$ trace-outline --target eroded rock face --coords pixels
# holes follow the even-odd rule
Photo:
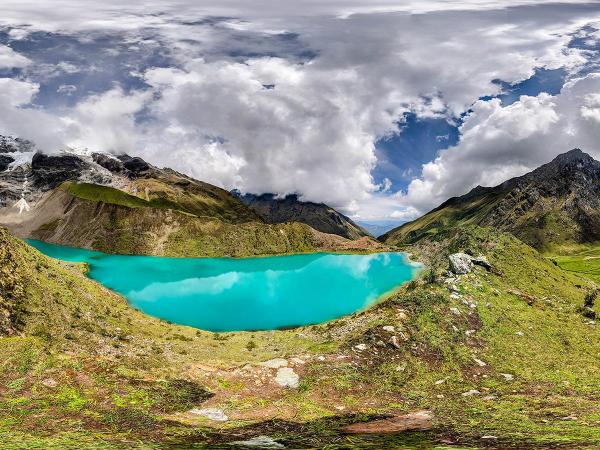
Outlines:
[[[127,171],[123,163],[118,159],[110,155],[99,153],[93,153],[92,158],[97,164],[113,173],[122,174],[126,174]]]
[[[450,269],[453,273],[458,275],[470,273],[473,269],[472,257],[465,253],[456,253],[449,256]]]
[[[49,156],[41,153],[36,153],[33,157],[31,164],[33,182],[34,186],[44,189],[53,189],[68,180],[77,180],[81,176],[87,165],[83,160],[76,156],[72,155]]]
[[[0,155],[0,172],[7,170],[8,166],[15,160],[12,157],[4,155]]]

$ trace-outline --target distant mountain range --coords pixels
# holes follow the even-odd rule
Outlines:
[[[227,191],[168,169],[156,168],[140,158],[124,155],[116,156],[102,153],[68,152],[52,155],[36,152],[34,145],[24,140],[1,137],[0,145],[0,223],[19,236],[113,253],[146,254],[172,256],[248,256],[256,254],[296,253],[323,250],[365,249],[382,247],[364,231],[336,211],[324,205],[285,202],[279,205],[276,216],[263,216]],[[363,237],[359,243],[350,239]]]
[[[282,198],[278,197],[274,194],[267,194],[257,195],[248,193],[243,195],[238,191],[231,192],[267,223],[302,222],[321,232],[338,235],[350,239],[356,239],[366,236],[370,236],[369,232],[344,215],[325,204],[301,201],[297,195],[288,195]]]
[[[397,220],[379,220],[361,221],[359,220],[355,222],[369,232],[372,236],[379,237],[395,228],[404,223],[404,221],[401,222]]]
[[[542,251],[547,251],[558,247],[600,240],[600,163],[578,148],[557,156],[554,160],[523,176],[511,179],[495,187],[477,187],[465,195],[449,199],[441,205],[418,219],[403,225],[383,235],[380,240],[388,244],[412,244],[425,237],[435,235],[468,224],[493,227],[510,232],[526,243]]]

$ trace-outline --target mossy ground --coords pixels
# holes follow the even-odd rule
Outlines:
[[[600,412],[597,406],[600,393],[600,331],[578,312],[591,283],[565,271],[513,237],[486,229],[469,228],[409,250],[438,272],[408,284],[380,304],[364,312],[326,324],[285,331],[213,334],[159,322],[128,307],[124,300],[83,277],[82,267],[51,261],[24,244],[3,236],[12,249],[8,258],[20,267],[15,279],[27,289],[19,298],[26,311],[18,334],[0,339],[0,440],[18,448],[147,448],[175,445],[179,448],[224,443],[266,433],[291,447],[384,448],[432,448],[433,444],[380,441],[373,443],[339,434],[341,424],[426,408],[433,411],[437,420],[433,434],[417,438],[425,441],[443,439],[468,446],[531,447],[600,445]],[[487,255],[495,272],[477,271],[447,282],[440,278],[447,253],[466,249]],[[274,357],[302,358],[294,367],[301,380],[300,389],[282,389],[273,382],[274,371],[257,364]],[[231,419],[219,425],[188,413],[191,407],[221,407]],[[358,343],[367,345],[365,350],[356,349]],[[474,389],[480,394],[462,395]],[[382,329],[393,325],[393,332]]]
[[[564,270],[592,280],[600,284],[600,244],[591,244],[587,245],[581,245],[561,251],[562,255],[551,257]]]

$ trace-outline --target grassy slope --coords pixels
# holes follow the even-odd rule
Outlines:
[[[504,198],[510,192],[495,188],[464,200],[453,199],[421,217],[397,228],[380,237],[381,241],[391,245],[413,244],[423,238],[431,237],[455,228],[471,225],[492,226],[511,233],[521,240],[546,254],[557,254],[577,246],[584,238],[579,225],[561,210],[562,203],[553,199],[539,198],[533,206],[525,201],[514,204],[514,209],[494,214],[494,210],[498,208]]]
[[[379,238],[382,241],[392,245],[412,244],[426,237],[432,237],[441,232],[461,226],[472,225],[478,225],[485,217],[499,202],[502,198],[504,193],[500,192],[491,192],[489,193],[469,200],[464,202],[457,202],[449,201],[425,215],[415,220],[390,231]]]
[[[326,442],[342,442],[336,431],[339,424],[363,419],[368,416],[427,408],[435,411],[439,433],[469,443],[484,435],[497,435],[502,446],[553,443],[600,443],[600,416],[597,405],[600,382],[600,332],[577,312],[588,286],[584,280],[563,271],[513,237],[488,230],[467,228],[438,242],[422,242],[412,250],[433,267],[444,268],[446,253],[466,248],[486,254],[500,275],[479,271],[454,282],[460,294],[452,296],[444,283],[413,282],[373,309],[328,324],[291,331],[214,335],[154,320],[127,308],[123,300],[82,277],[80,268],[52,261],[0,232],[10,254],[0,266],[17,261],[19,269],[13,280],[27,290],[20,304],[33,313],[23,317],[23,335],[0,340],[0,440],[66,448],[69,442],[78,442],[78,449],[102,437],[106,448],[136,447],[135,442],[194,442],[239,440],[240,436],[269,434],[289,444],[322,446]],[[307,362],[295,368],[301,377],[301,389],[290,391],[278,388],[269,381],[272,375],[255,366],[239,367],[276,356],[301,357]],[[220,426],[183,415],[183,411],[201,404],[223,408],[232,420]],[[396,326],[400,349],[388,344],[391,335],[382,325]],[[51,377],[59,383],[56,388],[45,387],[42,381]],[[462,396],[469,389],[478,389],[482,395]],[[353,345],[367,343],[367,351],[356,351]],[[513,381],[506,381],[501,373],[514,375]],[[203,403],[206,390],[214,396]],[[278,422],[264,422],[277,416]],[[474,358],[487,363],[481,367]]]
[[[553,258],[561,268],[565,270],[583,277],[588,278],[599,284],[600,284],[600,245],[591,244],[586,246],[580,246],[571,250],[567,255],[555,256]]]
[[[57,198],[48,200],[47,208],[56,210],[59,202],[65,213],[36,229],[32,237],[57,243],[95,249],[109,253],[142,254],[197,257],[206,256],[243,256],[309,252],[323,249],[310,226],[299,223],[266,224],[259,220],[242,204],[229,205],[226,201],[202,211],[216,214],[212,216],[197,216],[188,211],[199,212],[201,200],[195,191],[186,194],[187,202],[173,205],[173,201],[159,196],[146,200],[113,188],[82,183],[66,183],[52,194]],[[196,200],[193,206],[189,196],[193,196]],[[232,203],[238,202],[231,195]],[[145,179],[146,184],[154,181]],[[238,207],[244,209],[240,213]]]

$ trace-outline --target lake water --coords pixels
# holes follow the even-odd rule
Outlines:
[[[100,252],[55,245],[29,239],[29,244],[51,257],[72,262],[85,262],[90,266],[89,276],[109,288],[123,295],[132,306],[148,314],[171,322],[216,332],[229,331],[277,329],[325,322],[363,309],[373,304],[384,294],[414,277],[421,266],[410,262],[404,253],[382,253],[362,255],[328,254],[324,253],[239,259],[225,258],[172,258],[105,254]]]

